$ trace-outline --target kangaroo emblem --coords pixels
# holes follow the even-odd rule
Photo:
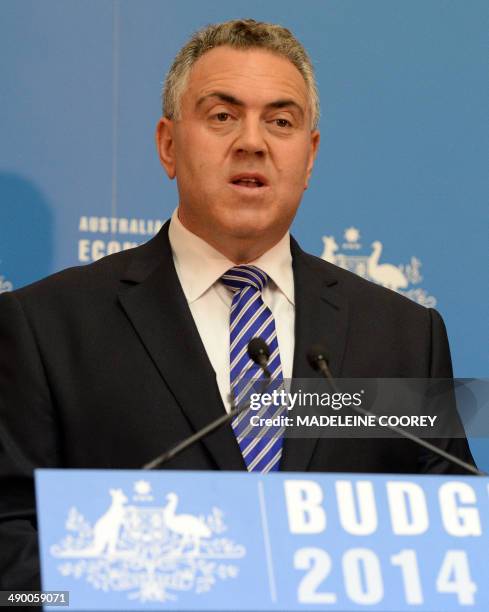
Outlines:
[[[128,500],[121,489],[110,489],[110,493],[112,500],[110,507],[96,522],[93,529],[93,540],[91,544],[85,548],[76,550],[65,550],[59,556],[66,557],[96,557],[101,555],[105,552],[108,557],[112,557],[116,553],[116,549],[120,531],[124,519],[125,505]]]
[[[339,247],[335,240],[333,236],[323,236],[322,238],[324,246],[323,253],[321,254],[321,258],[331,263],[336,264],[337,258],[335,254]]]

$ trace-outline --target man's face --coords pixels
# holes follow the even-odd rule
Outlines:
[[[259,245],[262,252],[278,242],[292,222],[311,172],[319,140],[319,132],[311,132],[311,111],[305,82],[297,68],[285,58],[262,49],[239,50],[224,46],[208,51],[195,64],[189,76],[187,87],[182,96],[180,120],[161,119],[157,134],[160,156],[170,178],[176,176],[179,194],[179,218],[187,228],[223,252],[223,244],[232,244],[238,249],[246,249],[250,243]]]

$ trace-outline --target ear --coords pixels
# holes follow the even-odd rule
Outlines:
[[[320,139],[320,133],[317,129],[311,132],[311,146],[307,165],[304,189],[307,189],[312,171],[319,147]]]
[[[157,124],[155,138],[156,136],[156,144],[160,160],[161,163],[170,179],[174,179],[176,175],[175,148],[174,145],[174,124],[172,120],[163,116]]]

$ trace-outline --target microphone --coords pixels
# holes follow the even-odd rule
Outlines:
[[[143,465],[142,469],[152,470],[160,467],[200,440],[231,421],[237,416],[249,408],[251,402],[246,402],[240,406],[236,407],[233,395],[231,392],[230,397],[231,408],[230,412],[222,415],[197,432],[187,438],[149,462]],[[270,355],[270,349],[264,340],[258,337],[254,337],[248,344],[247,350],[249,355],[253,362],[260,366],[266,378],[262,387],[260,394],[263,393],[269,384],[271,375],[267,368],[268,362]]]
[[[484,472],[479,470],[471,464],[467,463],[456,456],[434,445],[420,437],[413,434],[401,427],[391,425],[387,423],[385,427],[398,434],[433,452],[439,456],[477,476],[487,476]],[[317,371],[320,371],[330,384],[334,392],[338,392],[338,388],[329,368],[327,354],[324,348],[320,345],[312,345],[307,353],[307,359],[312,368]],[[351,407],[356,412],[365,416],[376,416],[370,411],[352,404]]]
[[[271,374],[267,368],[269,357],[270,359],[270,350],[268,346],[264,340],[260,337],[256,337],[251,339],[249,343],[247,348],[248,354],[255,364],[260,366],[267,379],[271,379]]]
[[[320,345],[314,345],[309,348],[306,355],[309,364],[314,370],[322,372],[323,376],[328,380],[334,392],[338,392],[338,388],[329,368],[328,362],[329,360],[328,356],[324,348]]]

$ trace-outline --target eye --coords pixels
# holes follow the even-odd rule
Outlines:
[[[220,112],[216,114],[215,117],[219,122],[225,122],[229,119],[230,115],[229,113],[225,112]]]
[[[286,119],[282,118],[279,118],[274,120],[277,126],[282,128],[291,127],[293,127],[292,126],[291,122]]]

